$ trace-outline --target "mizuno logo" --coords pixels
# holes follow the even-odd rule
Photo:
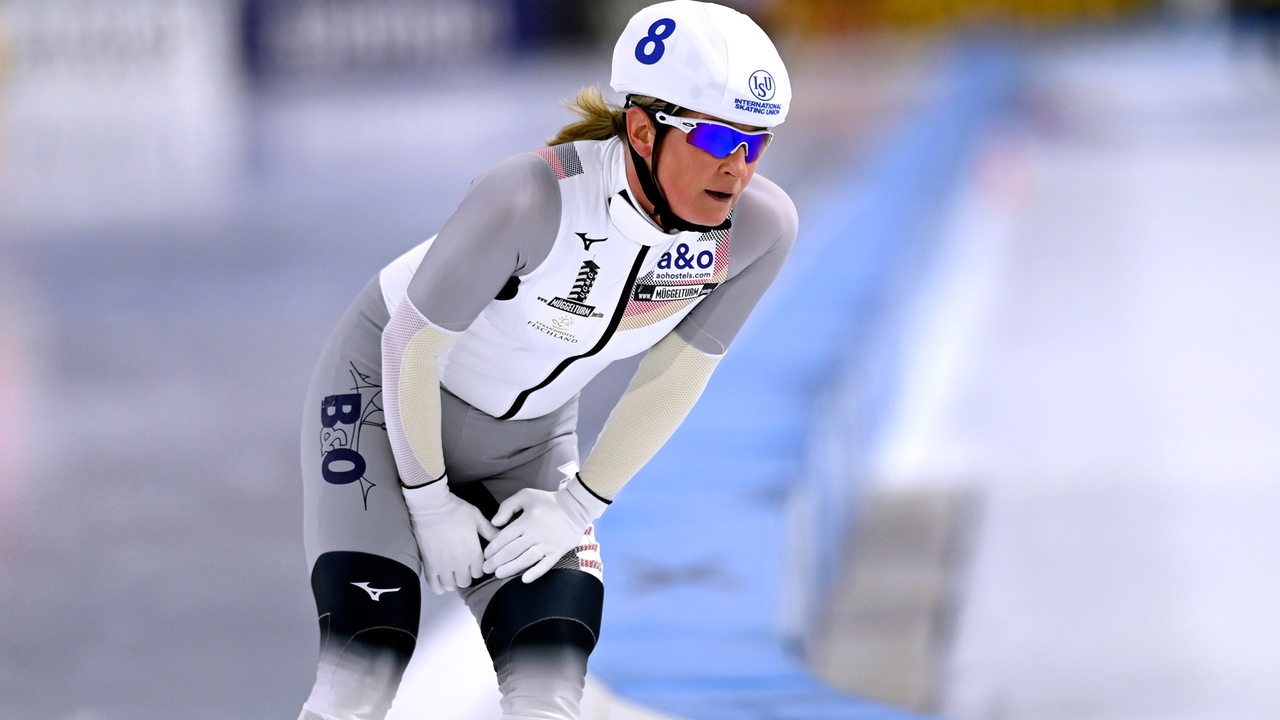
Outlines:
[[[586,233],[575,233],[583,242],[584,246],[584,250],[589,251],[592,244],[594,243],[607,241],[608,237],[596,239],[589,238]]]
[[[385,593],[398,591],[402,588],[372,588],[368,582],[352,582],[351,584],[367,592],[372,600],[376,602],[380,600],[380,596]]]

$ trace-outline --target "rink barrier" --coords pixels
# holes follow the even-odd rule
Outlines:
[[[829,196],[802,210],[800,248],[737,340],[690,417],[599,525],[611,562],[602,641],[592,658],[592,671],[616,696],[668,715],[691,720],[815,720],[834,719],[903,720],[920,716],[841,692],[816,677],[805,662],[803,639],[828,593],[855,501],[861,460],[874,439],[895,381],[898,302],[928,258],[945,205],[987,128],[1008,103],[1015,82],[1016,56],[997,47],[970,45],[956,50],[943,64],[934,91],[869,160],[835,184]]]

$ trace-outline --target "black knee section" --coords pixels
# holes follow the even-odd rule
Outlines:
[[[579,648],[588,654],[593,650],[599,636],[603,604],[603,583],[593,575],[574,569],[553,569],[534,582],[526,584],[517,578],[508,582],[494,594],[481,620],[481,630],[491,657],[496,660],[514,647],[557,646],[571,646]]]
[[[327,649],[344,653],[353,651],[374,656],[390,656],[406,665],[415,647],[421,609],[421,596],[417,572],[403,564],[385,557],[361,552],[340,551],[325,553],[317,559],[311,575],[311,583],[319,617],[322,653]]]

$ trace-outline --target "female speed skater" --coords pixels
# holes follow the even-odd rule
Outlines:
[[[353,301],[326,342],[308,390],[302,433],[305,548],[322,631],[318,670],[299,720],[384,719],[416,644],[421,604],[419,573],[434,593],[458,592],[478,622],[496,673],[504,720],[573,720],[579,718],[588,658],[598,639],[603,601],[603,568],[594,523],[683,421],[750,312],[775,278],[795,241],[798,219],[789,196],[755,169],[790,106],[791,81],[772,41],[747,15],[716,4],[676,0],[640,9],[623,29],[613,52],[611,86],[625,102],[614,106],[595,88],[580,92],[574,108],[580,117],[541,149],[504,160],[477,179],[438,233],[385,266]],[[588,455],[578,463],[577,402],[584,385],[614,360],[644,354]]]

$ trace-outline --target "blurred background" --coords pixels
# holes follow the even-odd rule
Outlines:
[[[943,190],[916,209],[929,238],[881,274],[905,278],[871,300],[892,321],[890,370],[852,395],[876,397],[870,420],[847,433],[859,450],[847,474],[847,515],[817,597],[780,624],[798,627],[811,666],[829,682],[907,712],[976,720],[1280,718],[1280,560],[1280,379],[1280,3],[1267,0],[737,0],[776,38],[796,86],[795,108],[759,170],[789,190],[803,215],[795,272],[821,261],[805,237],[877,193],[875,159],[887,144],[929,140],[897,133],[936,93],[964,48],[995,48],[1008,91],[962,161],[935,168]],[[570,0],[0,0],[0,715],[53,720],[293,719],[310,687],[318,637],[302,550],[297,431],[311,365],[337,316],[374,271],[438,229],[477,174],[507,155],[539,146],[571,117],[562,107],[584,85],[606,87],[612,40],[641,2]],[[913,589],[897,606],[876,606],[877,593],[906,574]]]

